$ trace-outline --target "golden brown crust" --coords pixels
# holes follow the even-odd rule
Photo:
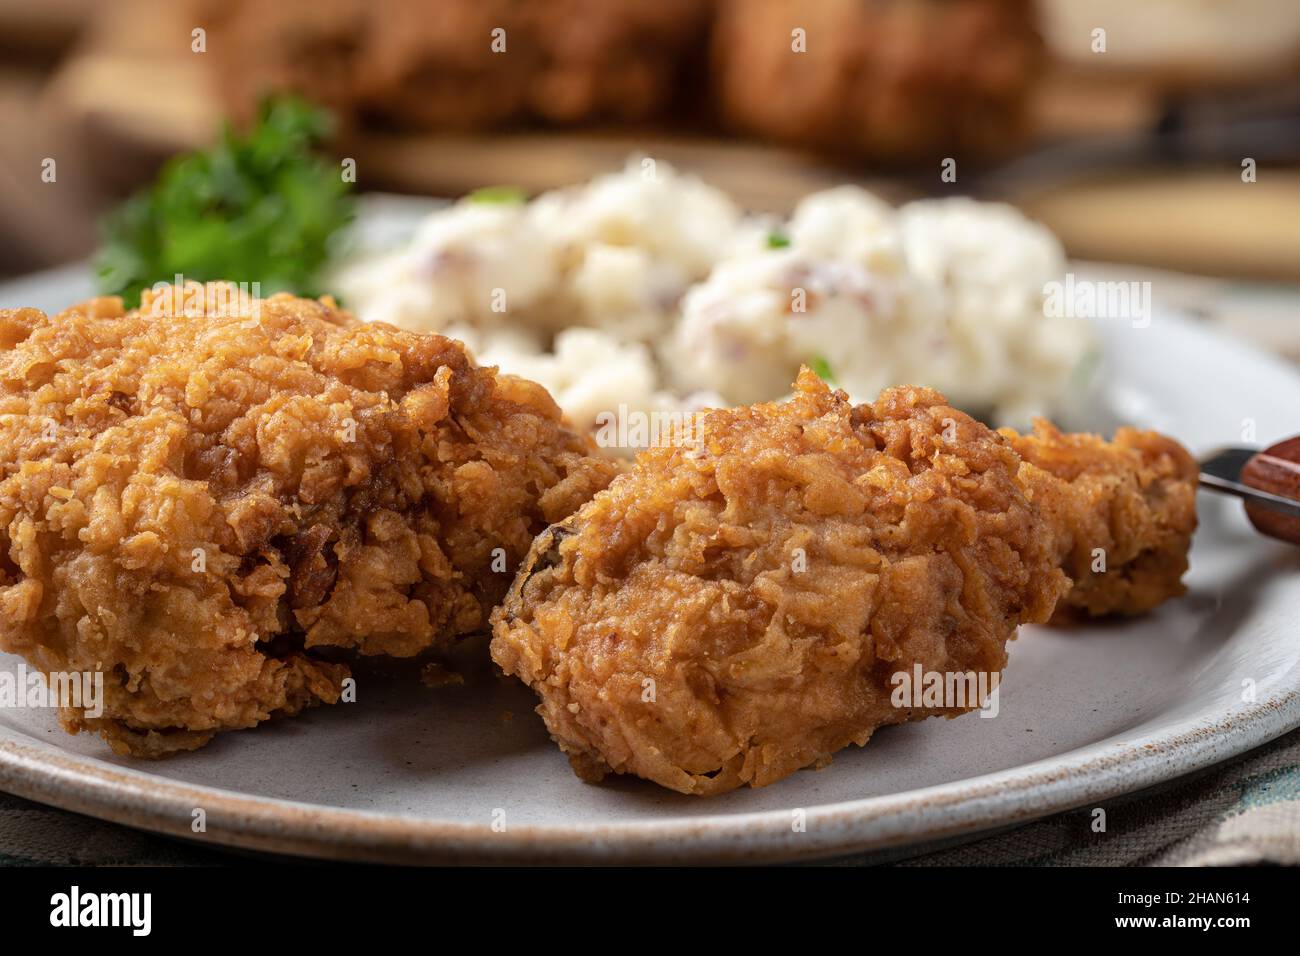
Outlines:
[[[821,765],[848,743],[864,744],[877,727],[935,715],[952,716],[970,707],[894,707],[891,677],[919,665],[924,672],[998,674],[1006,662],[1005,644],[1020,623],[1045,621],[1068,582],[1051,561],[1034,511],[1017,480],[1019,460],[1005,439],[948,405],[932,389],[888,389],[874,405],[853,406],[805,370],[792,401],[704,413],[690,442],[642,453],[634,467],[567,521],[539,537],[503,606],[494,613],[493,658],[536,690],[547,726],[585,780],[614,772],[638,774],[680,792],[706,794],[770,783],[804,766]]]
[[[1196,526],[1195,498],[1198,479],[1198,464],[1178,442],[1154,432],[1121,427],[1112,443],[1090,434],[1064,434],[1047,421],[1037,420],[1033,432],[1022,436],[1009,429],[1002,430],[1024,461],[1020,475],[1030,497],[1041,513],[1057,561],[1074,582],[1071,590],[1058,607],[1056,619],[1067,620],[1081,616],[1130,615],[1143,613],[1186,591],[1180,580],[1187,569],[1190,540]]]
[[[357,322],[331,304],[279,295],[250,304],[231,301],[232,287],[213,285],[146,293],[140,310],[125,312],[118,298],[95,299],[50,318],[33,310],[0,311],[0,646],[23,655],[44,671],[103,672],[107,697],[102,718],[64,709],[65,726],[99,731],[119,752],[152,755],[198,746],[221,729],[246,727],[317,702],[335,702],[348,667],[319,655],[322,648],[408,657],[481,626],[536,532],[567,515],[610,480],[614,466],[588,455],[591,443],[568,429],[543,388],[479,368],[454,340]]]

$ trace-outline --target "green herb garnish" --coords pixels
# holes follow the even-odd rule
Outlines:
[[[527,201],[527,194],[522,188],[515,186],[501,185],[478,188],[468,195],[469,200],[475,203],[509,205],[521,205]]]
[[[153,185],[124,202],[101,222],[102,244],[94,260],[100,287],[104,293],[121,295],[130,307],[138,304],[141,290],[181,274],[185,280],[208,281],[222,279],[260,284],[261,295],[288,290],[304,296],[319,294],[316,282],[332,251],[332,236],[352,219],[354,203],[341,166],[313,152],[313,147],[331,132],[332,116],[298,99],[279,99],[264,103],[256,126],[244,136],[226,125],[216,146],[170,160]]]
[[[830,365],[826,358],[819,356],[814,356],[809,363],[812,370],[818,377],[829,384],[835,384],[834,376]]]
[[[774,249],[785,248],[790,246],[790,240],[788,236],[779,231],[773,231],[767,234],[766,242],[767,248]]]

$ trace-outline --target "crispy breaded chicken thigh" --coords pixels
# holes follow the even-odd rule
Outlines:
[[[848,743],[863,744],[881,726],[938,715],[953,716],[975,706],[897,706],[892,699],[899,672],[1001,674],[1006,644],[1021,623],[1046,621],[1068,586],[1017,475],[1021,462],[1008,441],[924,388],[887,389],[874,404],[855,407],[805,369],[791,401],[703,413],[677,445],[642,452],[633,468],[569,519],[540,536],[494,622],[493,658],[506,673],[519,676],[540,695],[540,714],[581,777],[594,781],[610,771],[636,774],[678,791],[702,795],[770,783],[804,766],[822,764]]]
[[[1156,432],[1121,427],[1110,443],[1093,434],[1065,434],[1047,421],[1038,420],[1031,434],[1020,435],[1009,429],[1002,430],[1024,462],[1020,476],[1031,500],[1041,512],[1057,562],[1074,582],[1070,592],[1058,605],[1054,619],[1065,620],[1094,616],[1141,614],[1186,591],[1181,580],[1188,567],[1188,552],[1197,521],[1195,503],[1199,468],[1194,458],[1177,442]]]
[[[0,648],[22,655],[44,672],[102,672],[106,689],[102,716],[71,706],[60,713],[68,730],[97,730],[118,752],[149,756],[200,746],[220,730],[248,727],[317,702],[335,702],[348,672],[343,652],[407,657],[481,627],[537,532],[570,514],[611,479],[615,466],[590,455],[591,443],[565,426],[557,406],[540,386],[477,367],[458,342],[358,322],[332,304],[284,295],[242,303],[231,286],[190,286],[145,294],[141,308],[127,312],[117,298],[95,299],[51,317],[34,310],[0,311]]]

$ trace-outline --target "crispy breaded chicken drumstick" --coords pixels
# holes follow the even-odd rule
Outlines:
[[[772,782],[851,743],[864,744],[876,727],[960,710],[893,706],[891,676],[900,670],[1001,672],[1006,644],[1020,623],[1045,621],[1068,585],[1040,531],[1038,516],[1017,479],[1020,460],[1007,442],[927,389],[889,389],[875,404],[856,407],[805,370],[792,401],[708,412],[698,418],[691,441],[642,453],[634,469],[536,544],[503,607],[494,614],[493,659],[539,692],[542,716],[581,776],[593,780],[611,771],[634,773],[685,793],[707,794]]]
[[[1134,435],[1113,448],[1046,432],[1024,439],[995,433],[923,388],[888,388],[875,403],[855,407],[805,369],[789,402],[705,412],[675,445],[643,452],[633,469],[536,542],[503,606],[494,613],[493,660],[536,690],[548,729],[584,780],[628,772],[685,793],[705,795],[773,782],[802,767],[821,765],[848,743],[864,744],[879,726],[969,710],[978,702],[924,706],[895,699],[896,674],[989,674],[991,686],[1006,662],[1005,645],[1021,623],[1045,622],[1065,595],[1084,609],[1133,610],[1155,595],[1158,578],[1168,595],[1178,591],[1172,552],[1185,551],[1192,524],[1180,508],[1166,514],[1160,494],[1182,500],[1185,451]],[[1089,544],[1091,506],[1108,532],[1104,546],[1121,546],[1116,562],[1151,585],[1113,589],[1089,579],[1070,592],[1075,553]],[[1158,534],[1144,545],[1122,526],[1137,497],[1148,507]],[[1142,449],[1156,450],[1162,492],[1152,491]],[[1068,448],[1092,464],[1065,468]],[[1023,463],[1017,443],[1042,465]]]
[[[118,752],[149,756],[200,746],[220,730],[247,727],[317,702],[335,702],[348,671],[337,652],[410,656],[479,627],[503,593],[534,535],[571,512],[611,479],[615,466],[590,455],[591,443],[568,428],[541,386],[476,367],[458,342],[358,322],[332,304],[280,295],[248,303],[232,287],[213,285],[146,293],[139,310],[125,311],[119,298],[94,299],[51,318],[35,310],[0,311],[0,649],[21,654],[44,672],[103,673],[106,699],[100,717],[73,706],[60,714],[68,730],[97,730]]]

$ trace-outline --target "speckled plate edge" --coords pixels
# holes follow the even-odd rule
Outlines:
[[[579,864],[789,861],[885,849],[922,841],[935,841],[1022,822],[1141,789],[1210,766],[1276,738],[1300,724],[1300,668],[1293,667],[1281,677],[1280,691],[1254,704],[1214,712],[1178,726],[1116,744],[1105,742],[1000,772],[908,792],[806,808],[806,832],[794,832],[790,810],[710,816],[701,802],[702,815],[687,819],[600,825],[516,826],[499,833],[489,827],[331,808],[188,785],[81,757],[40,742],[0,738],[0,789],[50,805],[159,833],[190,839],[193,808],[206,810],[207,831],[202,840],[233,847],[309,857],[403,863]]]

